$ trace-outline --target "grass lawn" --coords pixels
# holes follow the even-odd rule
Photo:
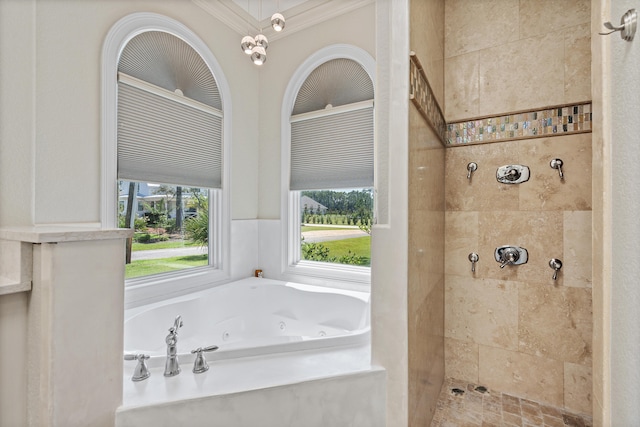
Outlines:
[[[194,267],[205,266],[208,264],[207,254],[200,255],[194,255],[157,259],[132,261],[132,263],[127,265],[126,266],[125,278],[132,278],[178,270]]]
[[[362,237],[322,242],[320,243],[329,249],[329,256],[339,258],[344,255],[347,255],[349,251],[363,258],[363,263],[359,265],[370,266],[371,249],[370,248],[370,235]]]
[[[190,241],[186,240],[184,241],[164,241],[152,243],[143,243],[133,242],[132,247],[132,251],[152,250],[159,249],[166,249],[186,247],[194,246],[198,246],[200,244]]]

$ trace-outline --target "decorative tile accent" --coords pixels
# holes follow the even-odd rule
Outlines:
[[[591,122],[592,118],[591,103],[580,103],[527,112],[523,112],[447,124],[446,145],[493,142],[540,137],[556,136],[579,133],[591,132]]]
[[[547,108],[481,118],[459,122],[447,123],[440,107],[435,97],[422,66],[416,55],[412,52],[410,58],[410,98],[418,110],[440,138],[445,145],[474,144],[536,138],[592,132],[592,103],[588,102],[556,106]]]
[[[412,52],[410,63],[410,98],[421,114],[439,137],[444,144],[446,141],[445,135],[447,125],[441,109],[435,97],[422,66],[416,55]]]

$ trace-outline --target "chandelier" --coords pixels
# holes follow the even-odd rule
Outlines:
[[[243,37],[241,41],[241,48],[244,53],[250,56],[251,60],[254,64],[259,66],[265,63],[267,58],[268,39],[262,32],[262,28],[260,28],[260,33],[254,37],[248,35]],[[275,12],[271,18],[271,26],[277,33],[283,30],[285,26],[285,18],[281,13]],[[260,0],[259,11],[259,20],[262,15],[262,0]],[[279,1],[278,3],[278,10],[279,8]]]

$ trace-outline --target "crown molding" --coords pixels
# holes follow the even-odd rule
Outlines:
[[[339,0],[321,0],[309,1],[280,12],[286,17],[286,29],[281,32],[274,31],[271,27],[269,18],[259,21],[231,0],[192,0],[193,3],[200,7],[212,16],[240,35],[255,35],[261,32],[268,38],[270,42],[286,37],[304,29],[339,16],[374,2],[374,0],[355,0],[347,2]]]

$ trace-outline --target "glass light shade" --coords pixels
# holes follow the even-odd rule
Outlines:
[[[285,19],[283,15],[279,13],[274,13],[271,18],[271,24],[273,28],[276,32],[279,32],[283,30],[285,26]]]
[[[256,45],[255,40],[253,37],[249,36],[244,36],[241,42],[241,48],[245,54],[250,55],[252,54],[252,50]]]
[[[255,65],[261,65],[265,63],[266,61],[266,53],[265,49],[261,46],[255,46],[252,50],[251,59]]]
[[[255,45],[264,48],[265,50],[266,51],[268,47],[268,41],[267,37],[262,34],[258,34],[255,38]]]

